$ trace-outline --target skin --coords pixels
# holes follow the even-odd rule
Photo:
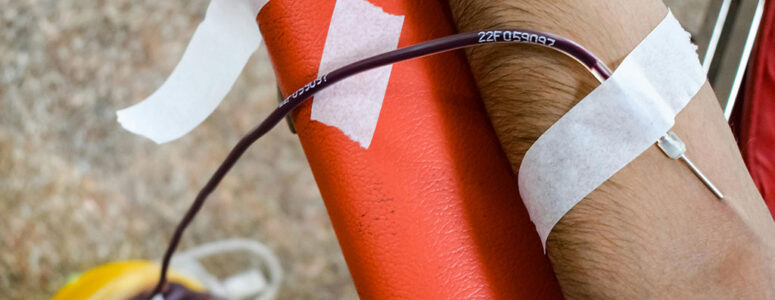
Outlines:
[[[747,172],[733,137],[711,88],[706,84],[678,116],[673,130],[687,143],[687,155],[725,195],[725,200],[717,200],[682,162],[669,159],[654,145],[589,195],[560,220],[547,239],[548,254],[566,298],[601,298],[634,299],[648,298],[759,299],[775,298],[775,268],[772,242],[775,235],[773,220]],[[524,154],[536,139],[568,110],[597,86],[597,81],[582,67],[570,59],[549,49],[524,45],[487,45],[466,50],[469,62],[494,127],[516,175]],[[596,54],[614,70],[625,57],[668,13],[662,1],[642,0],[552,0],[449,0],[451,11],[460,32],[509,28],[526,28],[558,34],[572,39]]]

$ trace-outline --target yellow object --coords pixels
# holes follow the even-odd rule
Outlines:
[[[133,261],[116,262],[103,265],[90,270],[72,279],[54,296],[51,300],[79,300],[83,299],[98,300],[125,300],[139,293],[145,289],[150,289],[157,282],[159,274],[159,265],[148,261],[137,260]],[[169,281],[181,284],[194,291],[203,292],[204,288],[201,283],[192,278],[183,275],[170,269],[168,276]]]

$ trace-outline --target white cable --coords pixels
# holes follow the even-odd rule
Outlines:
[[[266,286],[261,290],[257,292],[254,299],[259,300],[267,300],[274,299],[277,294],[282,280],[283,274],[282,268],[279,260],[269,248],[260,242],[253,240],[238,238],[208,243],[179,253],[175,255],[172,261],[173,268],[177,270],[182,271],[202,282],[213,295],[224,297],[233,297],[229,293],[228,289],[221,280],[209,273],[200,263],[201,259],[218,254],[243,251],[248,252],[260,258],[265,265],[268,272],[267,276]],[[263,282],[257,282],[254,284],[263,284]]]

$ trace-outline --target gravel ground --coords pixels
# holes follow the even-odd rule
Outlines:
[[[177,221],[206,179],[240,137],[277,105],[272,69],[264,52],[255,55],[218,111],[193,132],[179,140],[160,146],[125,131],[116,123],[115,111],[143,99],[162,83],[178,61],[191,35],[204,15],[208,1],[148,1],[126,0],[98,1],[20,1],[0,0],[0,81],[0,212],[0,290],[11,299],[46,299],[64,283],[68,275],[114,260],[160,257]],[[351,299],[357,297],[329,220],[297,139],[283,124],[252,148],[222,183],[184,237],[182,248],[230,237],[246,237],[266,242],[280,258],[286,274],[280,299]]]
[[[62,286],[69,275],[114,260],[159,258],[174,227],[195,194],[234,143],[276,105],[275,84],[266,53],[259,51],[250,61],[236,85],[213,116],[192,133],[176,141],[160,146],[122,130],[116,122],[115,111],[139,101],[159,87],[178,61],[192,33],[204,15],[208,0],[114,0],[110,1],[40,0],[0,0],[0,192],[0,298],[21,299],[46,299]],[[214,194],[183,239],[182,248],[231,237],[243,237],[264,241],[281,258],[286,275],[280,294],[281,299],[353,299],[357,296],[327,215],[297,139],[283,123],[247,153]],[[686,26],[695,32],[703,20],[707,0],[669,1]],[[243,262],[224,260],[212,263],[222,272]]]

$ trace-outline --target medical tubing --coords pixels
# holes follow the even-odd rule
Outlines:
[[[159,279],[149,298],[161,293],[166,283],[166,278],[171,258],[179,243],[184,231],[202,207],[207,198],[237,161],[253,143],[269,131],[291,111],[318,92],[339,81],[368,70],[406,60],[482,44],[505,43],[533,44],[554,49],[569,56],[588,68],[601,81],[610,78],[611,72],[600,59],[581,46],[570,40],[556,35],[523,29],[510,29],[508,30],[491,30],[456,34],[394,50],[358,61],[339,68],[312,81],[284,99],[272,113],[256,127],[240,139],[198,194],[186,213],[177,226],[163,257]]]

